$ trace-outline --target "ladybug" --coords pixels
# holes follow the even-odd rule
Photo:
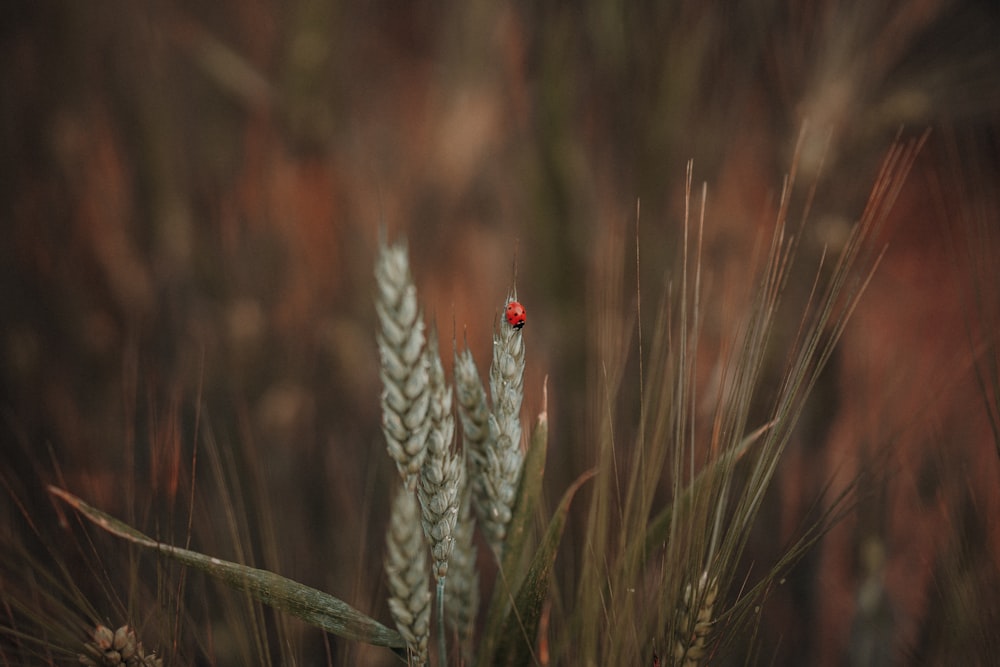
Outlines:
[[[507,321],[514,330],[519,330],[525,325],[526,319],[526,312],[523,306],[518,301],[512,301],[507,304],[505,312]]]

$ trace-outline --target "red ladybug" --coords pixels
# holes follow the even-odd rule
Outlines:
[[[505,313],[507,322],[509,323],[511,327],[517,330],[521,329],[525,325],[526,319],[526,312],[523,306],[518,301],[513,301],[507,304]]]

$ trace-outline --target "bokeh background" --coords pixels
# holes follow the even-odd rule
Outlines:
[[[990,1],[513,2],[160,2],[11,1],[0,7],[0,411],[0,458],[10,489],[3,502],[3,539],[32,546],[12,497],[20,498],[40,525],[58,525],[42,484],[56,480],[90,502],[168,538],[183,540],[193,467],[197,472],[194,547],[228,558],[241,541],[252,558],[387,620],[379,563],[393,470],[380,435],[372,266],[379,234],[407,240],[421,302],[446,351],[467,340],[483,370],[489,364],[490,334],[513,278],[528,313],[525,417],[538,412],[545,376],[553,425],[547,488],[553,498],[596,459],[586,414],[599,407],[591,381],[610,352],[595,347],[590,332],[615,317],[630,327],[641,283],[644,331],[652,327],[665,278],[678,258],[686,163],[709,189],[704,263],[710,294],[721,299],[746,284],[753,246],[773,222],[783,177],[796,163],[800,185],[819,184],[801,249],[806,260],[837,247],[869,196],[880,161],[896,137],[931,133],[888,224],[888,250],[781,469],[752,557],[768,563],[808,513],[820,485],[878,465],[885,474],[859,497],[859,509],[802,563],[761,614],[761,662],[779,664],[947,664],[956,655],[975,665],[1000,621],[1000,470],[996,434],[997,332],[999,325],[1000,10]],[[341,665],[384,660],[382,653],[330,642]],[[570,603],[574,550],[582,549],[580,525],[570,526],[562,592]],[[326,659],[319,633],[297,628],[304,663]],[[623,416],[637,414],[634,339],[623,407]],[[194,465],[197,444],[221,452],[226,475],[214,477],[206,457]],[[706,350],[731,336],[722,317],[705,323]],[[232,503],[248,518],[236,535],[223,530]],[[610,280],[618,293],[617,310],[594,307]],[[624,417],[618,431],[624,447],[637,426]],[[812,273],[804,269],[791,294],[807,290]],[[212,646],[225,657],[225,633],[219,629]]]

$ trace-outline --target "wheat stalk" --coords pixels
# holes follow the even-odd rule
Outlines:
[[[424,326],[419,310],[415,288],[410,272],[406,246],[402,242],[388,247],[381,241],[375,272],[377,286],[376,305],[380,328],[377,336],[383,389],[381,398],[382,408],[382,426],[388,450],[408,488],[414,488],[426,454],[427,439],[431,424],[428,418],[430,397],[427,361],[424,351]]]
[[[409,267],[405,244],[388,247],[382,242],[375,270],[378,289],[376,304],[380,325],[378,340],[384,389],[382,395],[383,427],[389,451],[403,479],[407,497],[415,487],[419,504],[419,519],[433,559],[433,572],[437,580],[440,657],[443,665],[446,655],[444,620],[445,580],[454,543],[455,523],[458,515],[459,483],[463,462],[454,450],[454,418],[452,412],[452,391],[447,385],[435,334],[425,344],[424,328]],[[389,559],[385,567],[393,585],[390,602],[394,617],[419,664],[426,660],[429,618],[422,623],[414,617],[413,596],[428,594],[426,583],[417,590],[405,586],[418,575],[414,572],[401,576],[405,563],[392,561],[409,547],[418,548],[422,540],[400,533],[409,517],[399,518],[410,507],[394,507],[389,536]],[[419,576],[426,578],[423,564]]]
[[[452,392],[446,383],[435,334],[431,334],[426,350],[429,368],[430,394],[430,417],[431,427],[427,443],[427,453],[421,472],[418,491],[423,529],[431,548],[433,571],[437,580],[439,662],[444,667],[447,655],[444,622],[445,581],[448,569],[448,562],[453,550],[455,524],[458,512],[459,489],[462,461],[454,450],[454,418],[452,414]]]
[[[397,628],[406,641],[412,664],[420,666],[426,663],[430,627],[431,605],[430,582],[427,565],[427,553],[420,524],[420,513],[417,501],[412,491],[405,485],[397,494],[392,506],[389,529],[387,533],[387,550],[385,568],[388,580],[389,595],[388,604]]]

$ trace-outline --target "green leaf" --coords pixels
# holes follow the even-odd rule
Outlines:
[[[520,576],[519,569],[528,535],[528,530],[541,494],[548,440],[548,429],[547,412],[544,406],[535,426],[527,453],[515,502],[504,545],[503,555],[487,614],[485,627],[477,649],[477,665],[488,664],[486,656],[490,656],[498,644],[505,614]]]
[[[326,631],[348,639],[391,648],[403,649],[407,645],[399,633],[383,625],[342,601],[328,594],[268,571],[214,558],[197,552],[157,542],[134,528],[87,504],[77,497],[57,487],[49,486],[48,491],[63,500],[96,525],[112,534],[144,547],[155,550],[188,566],[201,570],[238,590],[247,592],[256,599],[274,608],[291,614]]]
[[[534,555],[524,580],[519,589],[512,612],[507,615],[501,642],[494,660],[493,665],[526,665],[533,661],[533,648],[536,639],[544,601],[548,593],[550,572],[555,561],[572,499],[583,483],[596,475],[596,468],[581,475],[565,492],[550,522],[542,541]]]

